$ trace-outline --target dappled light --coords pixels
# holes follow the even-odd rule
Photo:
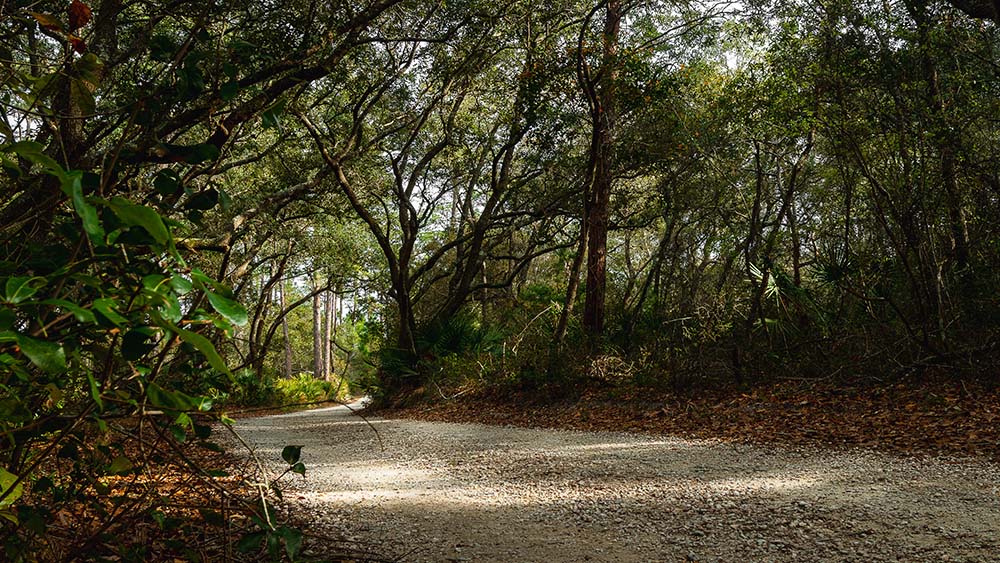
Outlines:
[[[573,432],[375,419],[386,449],[379,449],[370,428],[347,422],[354,418],[345,408],[299,413],[295,427],[286,416],[248,420],[240,427],[262,452],[284,441],[300,441],[308,467],[306,479],[294,482],[295,496],[329,526],[404,546],[420,537],[413,561],[441,561],[460,556],[486,562],[528,559],[542,553],[548,562],[577,561],[585,549],[595,561],[648,561],[650,557],[674,558],[693,553],[726,553],[734,557],[795,562],[820,544],[843,557],[852,553],[875,559],[886,549],[916,557],[936,557],[953,552],[944,544],[932,547],[939,538],[967,537],[969,553],[986,554],[997,545],[999,496],[986,487],[998,475],[996,467],[977,467],[934,460],[907,460],[870,452],[838,453],[813,450],[756,447],[709,440],[665,439],[624,434]],[[837,544],[842,537],[861,538],[849,544]]]
[[[1000,0],[556,0],[225,0],[3,0],[0,17],[0,559],[14,563],[259,563],[768,561],[986,562],[1000,554],[996,481],[1000,433]]]

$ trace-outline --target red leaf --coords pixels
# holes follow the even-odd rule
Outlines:
[[[34,12],[29,12],[31,16],[35,18],[44,30],[45,29],[50,31],[63,32],[63,27],[60,21],[54,15]]]
[[[69,40],[72,46],[73,50],[80,54],[84,54],[87,50],[87,46],[84,40],[78,37],[74,36],[70,36]]]
[[[70,26],[71,30],[76,30],[86,25],[92,18],[92,12],[89,6],[77,0],[73,0],[68,9]]]

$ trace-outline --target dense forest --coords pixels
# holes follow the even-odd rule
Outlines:
[[[208,419],[231,405],[302,402],[345,393],[348,386],[389,403],[466,384],[532,386],[597,381],[648,388],[693,389],[722,385],[751,386],[774,377],[894,379],[931,370],[956,378],[996,378],[1000,323],[1000,4],[986,0],[671,2],[652,0],[509,2],[393,0],[270,1],[3,0],[0,4],[0,460],[0,513],[7,560],[82,558],[79,547],[141,561],[151,554],[122,548],[111,535],[138,513],[161,524],[169,498],[142,505],[132,489],[109,501],[108,480],[141,481],[167,446],[206,440]],[[54,514],[77,502],[88,502],[102,525],[93,533],[49,541]],[[259,526],[273,556],[281,544],[294,559],[295,531],[272,525],[265,500]],[[297,473],[298,453],[289,450],[286,460]]]

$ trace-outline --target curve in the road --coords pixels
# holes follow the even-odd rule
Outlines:
[[[236,429],[257,449],[258,455],[279,465],[282,446],[300,443],[308,477],[297,484],[299,500],[315,522],[356,540],[380,545],[413,561],[537,562],[541,563],[694,561],[747,562],[861,561],[876,562],[1000,561],[1000,468],[984,461],[935,458],[903,458],[875,453],[769,448],[666,437],[376,419],[370,425],[343,407],[240,420]]]

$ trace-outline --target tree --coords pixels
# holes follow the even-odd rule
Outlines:
[[[589,166],[593,175],[588,190],[584,222],[585,234],[580,237],[587,242],[586,297],[583,315],[584,329],[593,342],[602,337],[605,320],[607,241],[610,201],[614,172],[615,129],[618,110],[616,91],[619,33],[623,16],[622,3],[618,0],[609,0],[604,7],[604,25],[602,34],[601,67],[593,74],[583,57],[583,37],[593,11],[584,22],[578,47],[578,69],[581,84],[586,95],[592,123],[591,160]]]

